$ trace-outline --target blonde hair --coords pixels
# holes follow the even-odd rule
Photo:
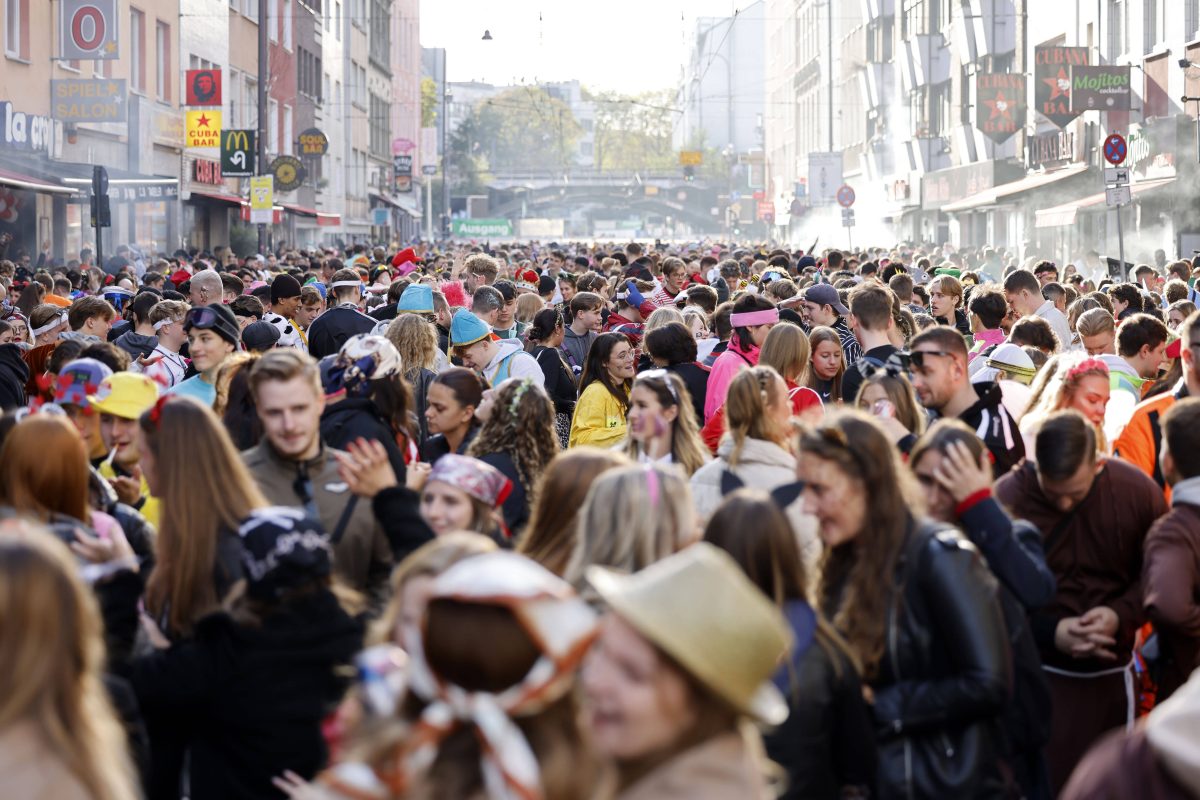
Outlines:
[[[384,335],[393,345],[399,353],[403,369],[407,375],[420,368],[434,370],[437,362],[437,337],[433,325],[417,314],[404,313],[400,315],[388,325]]]
[[[733,447],[728,458],[730,468],[737,465],[746,440],[753,439],[768,441],[785,446],[789,432],[780,429],[767,412],[767,407],[774,402],[786,402],[786,398],[769,397],[769,393],[775,391],[775,379],[781,377],[772,367],[760,365],[740,371],[730,383],[726,401],[725,412],[727,432],[725,436],[733,440]]]
[[[679,322],[687,327],[682,312],[671,306],[663,306],[652,312],[646,321],[643,332],[643,335],[673,322]]]
[[[588,566],[601,565],[633,573],[681,549],[692,542],[696,528],[696,519],[688,482],[676,467],[652,464],[609,470],[598,477],[591,486],[579,515],[575,545],[563,576],[579,590],[585,591],[584,572]]]
[[[1020,421],[1022,433],[1032,439],[1049,416],[1055,412],[1069,408],[1074,394],[1083,378],[1095,376],[1109,380],[1109,369],[1096,359],[1085,355],[1056,355],[1051,358],[1035,379],[1028,409]],[[1097,453],[1108,453],[1108,444],[1102,426],[1092,425],[1095,432]],[[1076,369],[1085,362],[1097,362],[1084,369]]]
[[[521,295],[517,299],[517,305],[515,317],[516,320],[523,323],[530,323],[536,314],[546,306],[540,295],[533,293],[526,293]]]
[[[1075,322],[1075,330],[1080,337],[1097,335],[1108,332],[1115,332],[1115,322],[1111,313],[1102,307],[1093,298],[1083,298],[1071,306],[1090,300],[1097,306],[1080,313]]]
[[[0,731],[28,721],[40,731],[46,746],[80,784],[88,796],[97,800],[133,800],[138,794],[127,752],[127,738],[101,681],[105,652],[102,623],[94,595],[76,577],[77,565],[68,550],[45,529],[23,520],[0,523],[0,684],[5,688],[0,704]]]
[[[759,364],[773,368],[786,380],[798,383],[809,365],[811,356],[811,350],[808,337],[799,326],[788,324],[781,324],[773,327],[768,334],[760,350]]]

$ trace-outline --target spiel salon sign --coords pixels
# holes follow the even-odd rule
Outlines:
[[[39,152],[52,156],[56,155],[61,146],[62,136],[62,124],[49,117],[16,111],[10,102],[0,100],[0,148]]]

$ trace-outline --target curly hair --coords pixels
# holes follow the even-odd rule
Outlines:
[[[434,370],[436,365],[437,339],[434,326],[420,316],[413,314],[401,314],[387,326],[385,336],[395,347],[400,355],[405,372],[410,373],[419,368]]]
[[[553,403],[543,388],[527,379],[511,379],[501,383],[495,390],[494,408],[468,450],[468,455],[478,457],[499,452],[507,453],[512,459],[522,484],[531,494],[546,467],[559,451],[558,439],[555,427],[555,413]]]

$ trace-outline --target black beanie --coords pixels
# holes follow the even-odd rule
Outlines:
[[[287,274],[280,274],[273,281],[270,286],[271,290],[270,298],[272,304],[284,299],[301,296],[301,287],[297,279]]]

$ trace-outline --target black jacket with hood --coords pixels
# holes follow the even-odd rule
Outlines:
[[[9,344],[0,345],[0,411],[7,411],[22,407],[26,404],[26,394],[25,389],[30,373],[29,367],[22,358],[23,352],[18,344]]]
[[[326,406],[320,421],[321,440],[336,450],[346,450],[347,444],[361,438],[370,441],[378,441],[385,448],[390,463],[400,483],[405,483],[406,471],[404,456],[397,443],[396,436],[388,422],[383,418],[374,402],[369,397],[346,397]]]
[[[163,728],[184,734],[190,756],[188,778],[192,800],[281,797],[271,780],[289,769],[310,780],[329,760],[321,728],[322,719],[338,704],[348,683],[342,672],[362,646],[364,622],[346,613],[329,590],[320,589],[268,615],[258,626],[241,622],[222,611],[198,621],[192,639],[133,661],[130,678],[152,737]],[[162,776],[167,784],[179,785],[182,776]]]

